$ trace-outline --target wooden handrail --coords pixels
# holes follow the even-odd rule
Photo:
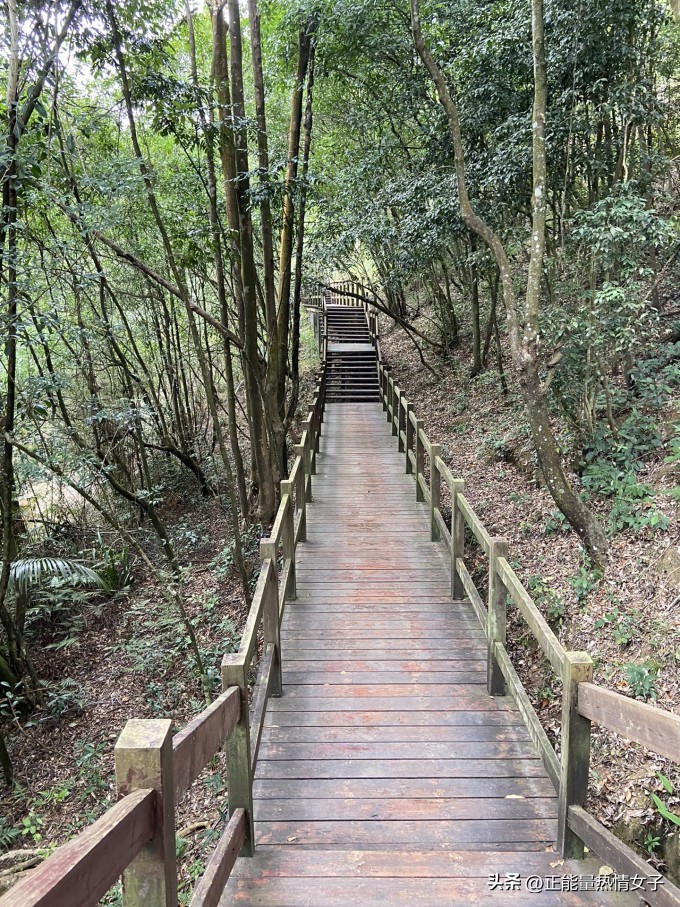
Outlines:
[[[99,819],[73,839],[60,847],[24,879],[11,888],[0,900],[2,907],[86,907],[97,903],[113,886],[123,871],[153,836],[156,826],[156,792],[148,789],[135,791],[118,802]]]
[[[506,589],[518,608],[542,650],[548,659],[555,672],[561,677],[565,658],[565,649],[559,641],[529,594],[508,562],[506,558],[500,558],[497,565],[500,577]]]
[[[246,815],[244,810],[239,808],[234,811],[207,865],[190,903],[190,907],[216,907],[220,902],[225,887],[245,839],[246,831]]]
[[[680,716],[660,708],[625,696],[593,683],[580,683],[578,689],[578,711],[584,717],[599,724],[633,742],[639,743],[647,749],[676,763],[680,763]]]
[[[463,494],[458,494],[458,504],[466,523],[475,536],[478,542],[488,557],[490,552],[491,538],[489,534],[478,516]]]
[[[620,875],[645,878],[650,874],[650,865],[619,839],[581,806],[570,806],[568,812],[568,820],[570,828],[588,847],[593,852],[597,854]],[[664,876],[662,882],[654,890],[648,885],[643,893],[643,902],[651,907],[680,907],[680,889]]]
[[[176,804],[193,783],[207,763],[222,746],[240,718],[240,700],[238,687],[230,687],[209,706],[173,737],[173,748],[175,799]]]
[[[647,864],[582,809],[587,791],[590,744],[590,721],[597,721],[617,733],[675,761],[680,760],[680,716],[628,698],[592,683],[592,661],[586,653],[566,651],[508,562],[463,493],[464,482],[454,476],[427,435],[411,404],[407,401],[380,356],[377,364],[383,409],[404,460],[405,472],[414,476],[417,501],[429,501],[431,538],[444,544],[451,555],[451,593],[453,600],[468,596],[489,641],[489,691],[498,694],[507,684],[558,794],[558,842],[563,856],[582,857],[584,841],[623,873],[632,867],[640,874],[648,870]],[[506,594],[512,599],[563,685],[561,753],[559,760],[511,662],[504,640]],[[466,524],[489,559],[489,603],[486,607],[465,565],[463,545]],[[667,881],[648,901],[659,907],[680,907],[680,892]],[[448,527],[441,511],[439,487],[443,480],[451,496],[451,521]],[[423,458],[426,451],[430,456],[430,484],[426,480]],[[372,341],[378,350],[378,336]]]
[[[124,907],[163,907],[176,901],[175,831],[174,806],[226,740],[229,787],[230,821],[197,888],[192,905],[200,907],[215,905],[241,848],[253,853],[252,781],[268,697],[281,693],[280,618],[287,597],[295,595],[295,547],[304,537],[305,506],[311,499],[313,474],[323,419],[326,378],[322,371],[291,470],[290,479],[282,483],[282,496],[270,537],[262,540],[260,573],[238,652],[222,659],[223,693],[172,738],[170,720],[128,721],[117,745],[116,771],[122,799],[91,826],[63,846],[0,899],[1,907],[93,907],[125,871],[128,875],[123,897]],[[253,709],[249,704],[248,670],[256,651],[261,627],[265,644],[255,688]],[[279,545],[285,560],[279,577],[276,559]],[[328,339],[325,330],[321,352],[324,365]]]

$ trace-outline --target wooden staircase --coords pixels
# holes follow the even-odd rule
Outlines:
[[[335,403],[380,402],[380,388],[378,380],[376,351],[372,344],[364,310],[360,307],[341,305],[327,305],[327,368],[326,401]]]

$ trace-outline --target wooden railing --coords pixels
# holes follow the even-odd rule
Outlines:
[[[650,866],[585,810],[589,770],[591,720],[668,758],[680,762],[680,716],[633,700],[592,683],[593,663],[588,653],[566,651],[508,561],[508,544],[504,538],[492,537],[464,494],[465,481],[454,476],[442,458],[440,446],[431,442],[411,405],[391,375],[389,366],[382,361],[376,323],[372,335],[378,354],[378,368],[384,412],[404,459],[405,472],[414,476],[416,500],[429,506],[431,540],[442,542],[449,552],[451,564],[451,595],[454,600],[469,599],[484,630],[488,647],[487,687],[491,695],[512,695],[558,795],[558,847],[563,857],[582,858],[585,845],[598,854],[619,873],[649,877]],[[519,678],[506,647],[506,619],[508,599],[512,600],[562,685],[561,753],[558,757]],[[484,602],[465,563],[464,540],[467,527],[488,560],[488,596]],[[644,893],[651,907],[680,907],[680,890],[665,878],[663,885]],[[441,510],[442,485],[448,489],[451,513],[448,523]]]
[[[281,694],[281,656],[279,630],[285,602],[295,598],[295,555],[297,544],[306,539],[306,506],[311,497],[324,408],[326,376],[322,373],[295,455],[289,478],[281,483],[281,501],[270,536],[260,542],[261,569],[238,652],[224,656],[222,664],[223,694],[173,737],[171,720],[128,720],[115,746],[115,770],[119,801],[97,821],[60,848],[0,899],[0,907],[92,907],[123,876],[123,907],[174,907],[177,903],[177,870],[175,852],[175,807],[210,760],[226,743],[229,809],[229,820],[194,892],[190,907],[214,907],[218,902],[239,852],[250,856],[254,849],[252,784],[268,697]]]

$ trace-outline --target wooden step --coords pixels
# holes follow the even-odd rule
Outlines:
[[[627,907],[639,903],[634,894],[602,891],[569,891],[569,878],[597,878],[602,862],[595,859],[560,861],[554,852],[491,851],[447,848],[434,850],[412,849],[408,851],[348,848],[342,851],[297,846],[293,839],[287,847],[260,846],[253,859],[239,859],[219,907],[236,904],[252,907],[360,907],[456,907],[473,903],[477,907],[531,906],[534,902],[537,907]],[[542,880],[543,891],[534,893],[526,887],[529,878]],[[508,881],[513,875],[519,879],[519,887]],[[559,890],[559,881],[565,879],[565,891]],[[558,890],[546,890],[546,884]]]

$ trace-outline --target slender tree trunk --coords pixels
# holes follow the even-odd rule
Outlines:
[[[483,367],[482,362],[481,332],[480,319],[479,276],[477,264],[473,262],[470,267],[471,299],[472,330],[473,348],[473,365],[471,375],[475,376],[481,373]]]
[[[313,120],[313,99],[315,43],[313,40],[310,52],[307,83],[307,92],[304,123],[304,136],[302,160],[301,183],[299,191],[299,205],[296,234],[295,275],[293,293],[293,326],[291,360],[291,393],[287,417],[289,421],[294,415],[299,401],[299,363],[300,341],[300,311],[303,265],[305,219],[307,194],[306,187],[306,179],[308,174]]]
[[[279,278],[278,296],[279,306],[277,315],[278,331],[277,397],[278,410],[283,414],[285,405],[286,384],[290,322],[290,297],[295,217],[294,195],[298,169],[303,103],[304,84],[309,62],[312,36],[316,28],[316,23],[312,21],[298,33],[298,61],[291,106],[291,115],[288,140],[287,161],[284,181],[283,220],[280,245]]]
[[[0,763],[5,781],[6,787],[11,787],[14,780],[14,775],[12,763],[2,732],[0,730]]]
[[[158,230],[169,266],[184,304],[192,343],[198,360],[211,419],[218,441],[223,465],[225,469],[227,489],[231,512],[235,559],[245,601],[249,604],[251,596],[248,575],[243,555],[238,509],[235,496],[233,472],[220,426],[212,381],[207,369],[204,353],[184,277],[176,261],[172,245],[159,209],[149,172],[138,138],[127,72],[118,29],[111,0],[105,0],[123,92],[130,130],[130,136],[145,186],[147,198]]]
[[[224,327],[229,327],[229,320],[222,241],[217,204],[217,182],[214,157],[213,122],[212,104],[210,104],[210,123],[205,123],[205,115],[201,116],[203,129],[206,139],[206,161],[208,196],[208,215],[211,227],[216,280],[221,320]],[[224,360],[227,383],[227,417],[237,490],[242,517],[247,521],[249,517],[249,511],[243,462],[237,432],[233,368],[230,342],[226,336],[222,334]],[[190,4],[187,0],[187,17],[192,73],[192,77],[197,94],[199,89],[193,21],[193,15]]]
[[[274,249],[269,188],[269,159],[265,101],[265,92],[262,57],[259,8],[257,0],[248,0],[249,21],[257,130],[258,164],[261,192],[260,209],[263,263],[265,308],[268,337],[270,344],[277,332],[274,261]]]
[[[7,593],[9,588],[11,565],[16,555],[15,530],[15,474],[11,438],[14,431],[16,411],[18,284],[18,240],[17,217],[18,193],[17,153],[21,132],[27,123],[19,121],[19,26],[16,0],[8,0],[10,43],[7,90],[7,114],[5,143],[6,161],[2,178],[3,216],[0,249],[0,275],[5,276],[7,288],[4,343],[6,386],[4,415],[3,419],[2,460],[0,464],[0,506],[2,525],[2,567],[0,571],[0,620],[5,631],[9,666],[18,679],[31,678],[24,692],[35,701],[39,696],[37,675],[26,649],[21,628],[7,606]]]
[[[439,100],[447,115],[453,145],[459,203],[462,217],[466,225],[483,240],[492,253],[499,268],[507,314],[511,353],[522,391],[535,449],[548,487],[557,505],[582,540],[595,564],[604,566],[608,544],[604,531],[593,513],[585,506],[571,486],[563,467],[554,433],[550,422],[547,391],[540,378],[538,314],[545,242],[546,198],[547,191],[545,133],[547,98],[547,83],[545,67],[542,0],[532,0],[532,41],[534,64],[534,105],[532,119],[532,145],[533,167],[531,254],[528,272],[524,311],[520,313],[509,259],[500,238],[474,209],[468,195],[463,144],[457,105],[438,66],[424,40],[420,21],[419,0],[410,0],[412,31],[416,48],[435,85]]]
[[[244,350],[244,367],[249,414],[251,423],[251,444],[256,463],[258,479],[258,509],[261,521],[268,522],[274,518],[278,499],[278,484],[281,474],[276,458],[271,456],[267,435],[261,390],[260,359],[258,343],[258,322],[257,277],[254,254],[253,231],[249,194],[249,171],[243,75],[241,26],[238,0],[228,0],[229,30],[231,46],[231,92],[235,139],[236,191],[239,224],[243,302]]]

